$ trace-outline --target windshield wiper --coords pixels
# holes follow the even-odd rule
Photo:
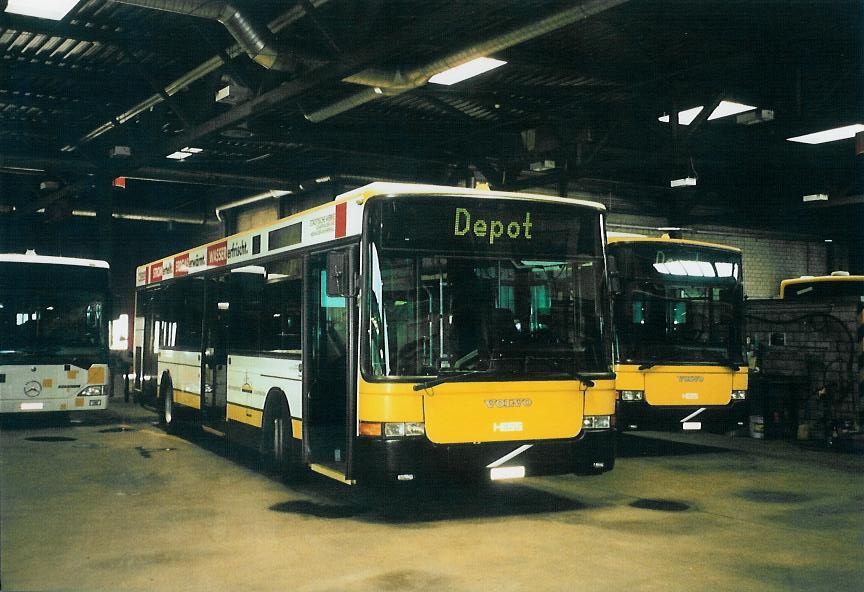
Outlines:
[[[495,369],[489,369],[491,370],[479,371],[470,371],[459,373],[455,373],[442,376],[414,385],[412,390],[417,391],[426,389],[448,382],[460,381],[467,378],[492,375],[497,374],[507,374]]]
[[[582,374],[577,372],[565,372],[564,374],[576,379],[583,383],[586,387],[590,388],[596,386],[593,380]]]
[[[413,386],[414,391],[424,390],[447,382],[455,382],[477,377],[481,377],[493,375],[514,375],[518,373],[511,371],[504,371],[496,369],[482,371],[475,371],[452,374],[435,378]],[[564,372],[556,373],[548,373],[549,376],[564,376],[576,379],[585,384],[589,388],[595,386],[595,382],[586,376],[576,372]],[[537,375],[526,374],[525,378],[537,378]],[[546,376],[542,374],[539,376]]]
[[[666,361],[661,361],[657,360],[657,361],[646,362],[637,367],[639,371],[647,370],[658,365],[676,365],[682,362]],[[713,363],[722,365],[736,371],[740,369],[740,365],[733,362],[727,359],[721,360],[711,360],[706,362]]]
[[[716,363],[729,368],[734,371],[738,371],[741,367],[740,364],[735,363],[728,359],[720,359],[718,360],[713,360],[712,362]]]

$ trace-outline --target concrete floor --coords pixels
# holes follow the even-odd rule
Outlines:
[[[220,440],[208,436],[187,440],[167,435],[153,425],[153,414],[114,400],[112,409],[99,418],[58,428],[32,422],[5,424],[0,435],[0,572],[3,590],[302,590],[306,591],[449,590],[735,590],[862,590],[864,572],[864,458],[802,450],[791,444],[695,434],[664,437],[625,436],[616,470],[598,477],[561,476],[495,484],[477,492],[456,487],[417,490],[413,501],[385,515],[374,492],[344,486],[315,475],[299,486],[287,486],[261,472],[251,454],[226,454]],[[32,441],[42,436],[71,438],[65,441]]]

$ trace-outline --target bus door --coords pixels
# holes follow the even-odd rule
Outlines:
[[[230,304],[227,276],[208,279],[207,283],[204,322],[202,366],[202,398],[201,419],[203,425],[224,433],[226,421],[228,364],[229,364],[228,347]]]
[[[136,313],[143,318],[143,337],[140,342],[136,341],[135,356],[135,387],[142,401],[152,405],[156,404],[157,394],[156,383],[158,379],[158,366],[157,349],[155,345],[157,332],[153,302],[155,292],[151,291],[138,294]]]
[[[345,478],[349,465],[349,449],[354,422],[352,382],[348,377],[354,365],[351,360],[357,356],[349,336],[354,332],[349,328],[356,325],[356,319],[351,319],[351,314],[356,315],[356,307],[349,307],[350,298],[328,295],[328,282],[334,282],[334,273],[343,273],[332,268],[333,255],[328,271],[328,254],[312,254],[307,261],[306,279],[307,283],[303,358],[304,396],[304,441],[313,470],[338,478]],[[336,252],[344,256],[345,270],[353,269],[355,256],[353,251],[347,250]]]

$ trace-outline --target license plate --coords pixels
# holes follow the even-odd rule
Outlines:
[[[684,430],[700,430],[702,427],[702,423],[700,422],[683,422],[682,426]]]
[[[498,467],[490,469],[490,476],[491,480],[516,479],[525,477],[525,466],[511,466],[509,467]]]

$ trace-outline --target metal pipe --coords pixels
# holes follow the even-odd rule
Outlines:
[[[627,2],[627,0],[590,0],[560,11],[529,24],[475,43],[455,52],[448,54],[422,67],[407,71],[397,70],[388,71],[375,68],[369,69],[343,79],[343,81],[372,87],[372,93],[366,89],[305,115],[307,120],[317,123],[384,96],[395,96],[422,86],[434,75],[477,58],[486,56],[519,44],[572,24]]]
[[[165,100],[159,93],[155,93],[112,119],[95,128],[78,140],[78,144],[85,144],[133,118]],[[223,66],[223,59],[218,56],[214,56],[167,85],[163,89],[166,95],[170,97],[202,78]],[[299,5],[293,7],[274,20],[269,23],[268,27],[273,33],[277,33],[305,15],[305,10]],[[238,43],[226,49],[225,54],[229,60],[243,54],[243,49]],[[316,9],[330,0],[310,0]]]
[[[133,210],[129,211],[118,211],[112,212],[112,218],[119,219],[150,222],[166,222],[197,225],[209,225],[218,224],[217,220],[209,219],[205,215],[197,216],[186,214],[167,214],[155,211],[141,210]],[[83,217],[96,217],[98,213],[94,210],[82,209],[72,209],[72,216]]]
[[[269,199],[277,199],[285,195],[293,193],[292,191],[274,190],[267,190],[267,191],[221,205],[214,209],[217,220],[222,221],[221,213],[226,210],[235,208]]]
[[[218,21],[223,25],[252,60],[268,69],[295,72],[301,63],[313,60],[321,63],[308,53],[300,55],[298,50],[279,43],[269,28],[256,23],[250,16],[244,13],[227,0],[211,0],[203,2],[199,0],[112,0],[113,2]]]

